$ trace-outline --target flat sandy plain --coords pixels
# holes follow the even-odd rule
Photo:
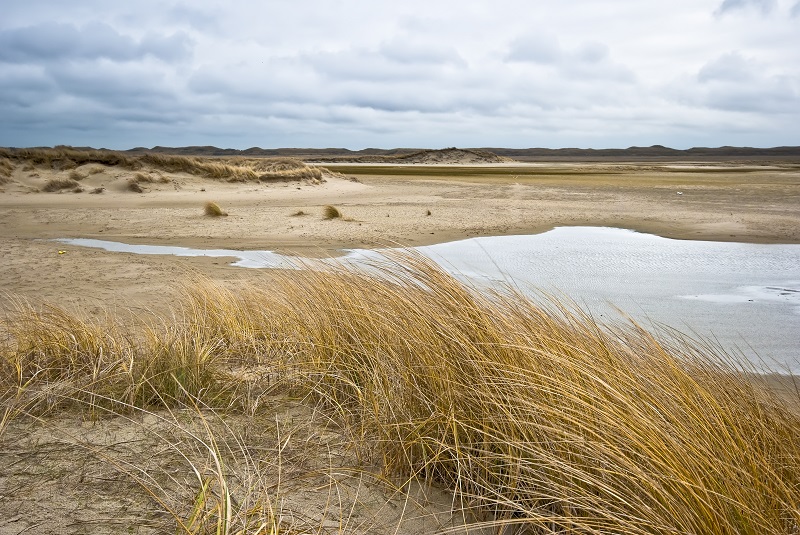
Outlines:
[[[231,183],[179,173],[169,174],[162,180],[143,185],[144,193],[129,192],[126,185],[133,171],[109,167],[80,181],[83,192],[35,193],[57,172],[41,169],[31,172],[14,170],[14,181],[0,186],[0,290],[90,311],[98,307],[119,305],[159,307],[182,275],[196,270],[220,279],[248,277],[245,269],[229,267],[225,259],[183,258],[110,253],[48,241],[59,238],[91,238],[137,244],[186,246],[195,248],[271,250],[305,256],[337,255],[342,249],[397,245],[415,246],[479,236],[539,233],[564,224],[620,227],[678,239],[735,241],[761,243],[800,243],[800,163],[757,164],[693,162],[588,164],[578,162],[547,164],[512,163],[475,166],[431,165],[323,164],[342,175],[328,175],[323,182]],[[207,201],[215,201],[230,215],[213,219],[204,215],[203,206]],[[323,219],[324,205],[338,206],[344,218],[331,220]],[[93,195],[87,192],[102,185],[104,193]]]
[[[156,173],[139,194],[127,188],[134,171],[115,167],[79,166],[81,192],[42,192],[46,182],[65,171],[17,166],[0,189],[0,289],[4,311],[12,306],[12,296],[54,304],[88,317],[116,309],[165,311],[178,296],[180,281],[199,273],[223,282],[263,276],[263,271],[230,267],[225,258],[183,258],[112,253],[53,242],[58,238],[92,238],[130,243],[211,248],[272,250],[306,256],[336,255],[341,249],[397,245],[414,246],[478,236],[538,233],[563,224],[622,227],[673,238],[768,243],[800,243],[800,163],[671,162],[667,163],[507,163],[487,165],[427,165],[323,164],[333,172],[320,181],[233,184],[183,173]],[[66,412],[41,421],[21,419],[0,433],[0,533],[156,533],[171,529],[168,517],[119,466],[154,467],[173,478],[192,479],[180,473],[181,460],[163,441],[188,439],[167,415],[130,419],[122,416],[92,421]],[[307,526],[291,533],[432,533],[445,528],[458,532],[463,520],[452,514],[452,496],[432,488],[393,490],[368,468],[350,469],[357,463],[340,430],[311,406],[295,399],[277,397],[267,401],[275,410],[257,422],[240,415],[210,424],[247,439],[259,454],[283,462],[280,507],[287,525]],[[214,200],[230,215],[215,218],[204,215],[204,204]],[[322,214],[325,205],[338,206],[344,217],[327,221]],[[279,474],[277,466],[268,465],[266,472]]]

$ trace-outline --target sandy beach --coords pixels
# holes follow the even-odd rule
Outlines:
[[[169,294],[176,279],[197,270],[217,279],[247,277],[246,270],[228,267],[224,259],[181,258],[108,253],[49,241],[60,238],[91,238],[137,244],[277,251],[304,256],[335,256],[343,249],[390,245],[415,246],[481,236],[539,233],[557,226],[582,225],[620,227],[678,239],[734,241],[760,243],[800,243],[800,169],[790,164],[768,165],[670,163],[661,165],[620,163],[599,165],[582,163],[531,164],[511,163],[484,165],[416,165],[324,164],[330,171],[321,182],[304,180],[269,183],[233,183],[181,173],[150,173],[159,178],[143,184],[141,194],[127,189],[134,171],[109,166],[93,174],[91,164],[76,171],[87,176],[80,181],[81,193],[37,191],[61,171],[14,169],[13,179],[0,187],[0,243],[5,256],[0,268],[0,291],[77,306],[89,312],[101,305],[159,306],[159,298]],[[203,205],[211,200],[217,203],[230,215],[216,218],[204,216]],[[338,207],[344,217],[327,221],[322,215],[325,204]],[[102,187],[100,195],[88,193]]]
[[[186,296],[182,283],[201,278],[226,285],[264,281],[270,272],[231,267],[227,259],[115,253],[53,241],[62,238],[88,238],[144,245],[168,245],[198,248],[268,250],[308,257],[334,256],[349,248],[426,245],[477,236],[530,234],[572,225],[620,227],[677,239],[800,244],[800,167],[790,162],[528,163],[506,161],[488,164],[442,162],[405,165],[325,161],[313,173],[298,163],[302,176],[231,182],[183,171],[90,164],[61,169],[54,165],[9,164],[0,186],[0,315],[12,315],[21,301],[56,306],[87,321],[84,332],[67,332],[71,345],[77,335],[116,343],[142,335],[87,334],[107,316],[155,322],[167,334],[179,324],[192,331],[192,314],[180,322],[173,307]],[[235,482],[234,495],[262,501],[235,505],[238,517],[278,518],[275,531],[251,531],[257,533],[496,533],[501,527],[467,528],[465,524],[507,518],[496,512],[473,514],[475,505],[462,495],[412,477],[406,482],[388,477],[379,459],[362,458],[352,431],[319,402],[269,383],[270,368],[265,381],[236,376],[245,384],[268,384],[260,394],[245,393],[246,410],[213,411],[184,405],[174,408],[99,411],[75,401],[70,381],[83,381],[82,374],[27,393],[28,386],[9,389],[0,410],[0,440],[4,469],[0,474],[0,535],[24,533],[160,533],[173,530],[177,520],[189,524],[177,531],[191,533],[192,507],[210,509],[209,526],[215,522],[212,506],[201,501],[204,482]],[[768,383],[784,398],[796,402],[796,383],[789,377],[774,377]],[[214,471],[215,442],[228,460],[226,476]],[[204,212],[207,202],[216,202],[228,215],[214,218]],[[342,217],[325,218],[325,206],[336,206]],[[179,342],[150,341],[168,352]],[[713,374],[710,386],[726,378]],[[61,401],[58,388],[70,393]],[[190,467],[200,467],[195,479]]]

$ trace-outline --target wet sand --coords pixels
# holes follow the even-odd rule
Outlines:
[[[35,299],[45,299],[91,311],[103,305],[158,306],[163,297],[171,294],[175,281],[196,270],[221,279],[246,277],[244,270],[229,267],[224,259],[184,258],[114,254],[46,241],[58,238],[90,238],[131,243],[209,248],[270,250],[306,256],[336,255],[342,249],[397,245],[425,245],[476,236],[535,234],[559,226],[582,225],[627,228],[672,238],[767,243],[800,243],[800,166],[726,166],[724,162],[711,167],[634,165],[532,164],[477,166],[422,166],[328,165],[351,179],[331,176],[323,183],[231,184],[179,173],[168,176],[169,183],[146,184],[145,193],[134,193],[116,184],[125,179],[126,171],[112,168],[84,180],[85,189],[105,186],[103,194],[30,192],[49,177],[40,171],[32,178],[17,171],[16,182],[0,187],[0,245],[4,258],[0,266],[0,291]],[[206,201],[217,201],[230,215],[214,219],[203,214]],[[321,209],[329,204],[339,207],[344,218],[325,221]]]

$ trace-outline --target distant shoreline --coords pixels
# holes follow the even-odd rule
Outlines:
[[[491,153],[498,156],[523,161],[638,161],[731,161],[754,160],[800,161],[800,146],[783,146],[766,148],[725,146],[719,147],[695,147],[687,149],[675,149],[659,145],[646,147],[610,148],[597,149],[591,148],[513,148],[491,147],[464,148],[459,150]],[[151,148],[139,147],[117,151],[129,153],[148,153],[201,156],[289,157],[318,159],[323,158],[401,157],[417,153],[452,149],[402,148],[370,148],[355,150],[344,148],[267,148],[253,147],[246,149],[220,148],[213,146],[191,146],[175,147],[155,146]],[[93,150],[93,147],[73,147],[77,149]]]

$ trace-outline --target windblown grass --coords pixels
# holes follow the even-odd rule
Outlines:
[[[0,184],[4,183],[3,179],[10,179],[14,166],[10,159],[6,157],[0,157]]]
[[[551,299],[538,304],[514,291],[481,292],[470,289],[427,260],[406,255],[364,271],[341,268],[324,271],[305,270],[270,274],[269,284],[232,290],[207,282],[191,287],[177,320],[155,322],[144,335],[78,320],[62,311],[25,308],[3,328],[10,333],[0,361],[0,386],[6,409],[24,406],[27,413],[53,406],[45,393],[62,384],[62,399],[78,398],[102,405],[105,399],[123,400],[135,407],[169,406],[172,400],[192,401],[233,411],[258,412],[258,397],[280,378],[288,387],[312,394],[347,428],[355,451],[367,462],[380,462],[384,473],[400,482],[422,480],[450,490],[458,506],[478,512],[487,526],[524,528],[533,533],[659,533],[758,534],[797,533],[800,522],[800,417],[780,399],[708,345],[677,337],[662,342],[636,324],[604,325],[579,310]]]
[[[46,192],[53,192],[60,191],[66,189],[72,189],[80,187],[80,185],[77,181],[72,178],[67,178],[59,177],[48,180],[46,184],[43,186],[42,190]]]
[[[331,205],[327,205],[323,207],[323,218],[327,220],[338,219],[342,218],[342,214],[340,210],[336,207]]]

